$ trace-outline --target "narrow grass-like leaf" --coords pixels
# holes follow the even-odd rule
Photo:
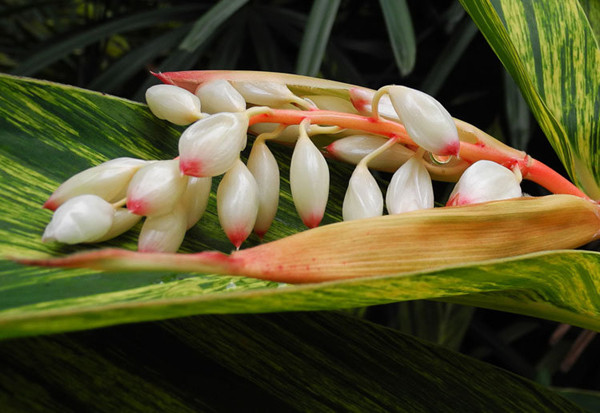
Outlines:
[[[86,87],[94,90],[98,90],[109,93],[117,89],[137,72],[148,65],[152,59],[168,50],[178,43],[189,30],[191,26],[186,24],[178,28],[170,30],[166,33],[149,41],[141,46],[129,52],[113,64],[99,76],[92,80]]]
[[[530,139],[532,134],[530,115],[530,111],[517,86],[507,72],[504,72],[504,105],[507,121],[508,136],[510,146],[521,150],[526,151]]]
[[[449,39],[447,45],[432,66],[422,84],[421,89],[425,92],[433,95],[437,94],[452,71],[477,33],[477,28],[470,19],[463,19],[452,35]]]
[[[314,0],[302,39],[295,72],[302,75],[315,76],[318,72],[321,66],[325,51],[336,16],[340,4],[340,0]]]
[[[5,411],[71,411],[74,405],[79,410],[110,411],[117,405],[119,411],[275,411],[363,412],[480,411],[531,411],[582,412],[580,408],[545,387],[490,365],[383,327],[336,313],[283,313],[263,315],[217,315],[185,318],[161,323],[149,323],[76,333],[7,341],[0,344],[0,403]]]
[[[283,285],[249,278],[173,271],[155,272],[110,272],[23,267],[10,261],[0,261],[0,338],[86,329],[123,323],[162,319],[205,313],[258,312],[347,308],[398,301],[437,298],[527,314],[600,330],[600,253],[580,251],[560,251],[428,271],[301,286]],[[177,140],[181,130],[155,118],[143,105],[93,92],[46,82],[0,76],[0,92],[4,98],[0,103],[0,196],[5,201],[0,204],[0,253],[4,256],[59,255],[89,249],[85,246],[60,246],[41,243],[40,236],[50,217],[50,212],[39,208],[60,182],[79,171],[111,158],[129,156],[151,159],[169,159],[177,155]],[[302,224],[295,212],[287,181],[291,152],[290,148],[273,146],[283,176],[280,208],[273,225],[265,237],[266,241],[282,238],[302,229]],[[217,221],[214,191],[205,214],[198,226],[189,231],[181,252],[214,250],[228,252],[232,249]],[[341,220],[341,203],[352,168],[336,162],[330,169],[332,186],[324,224]],[[135,230],[105,245],[135,249],[137,234]],[[258,238],[252,237],[244,247],[260,244]]]
[[[45,44],[35,51],[15,68],[12,73],[24,76],[30,75],[66,56],[77,48],[81,48],[100,40],[112,34],[146,27],[178,17],[185,16],[205,9],[202,5],[181,6],[164,8],[140,12],[129,16],[111,20],[93,27],[84,29],[78,32],[70,34],[65,39],[51,40],[49,44]]]
[[[192,52],[201,47],[206,40],[211,37],[214,32],[228,19],[249,1],[247,0],[221,0],[197,20],[192,28],[179,47],[179,48],[188,52]]]
[[[508,71],[519,86],[535,117],[573,180],[593,199],[600,199],[600,90],[600,51],[598,42],[578,0],[521,1],[501,0],[486,1],[460,0]]]
[[[397,66],[402,76],[410,74],[416,62],[416,51],[417,49],[410,11],[405,0],[379,0],[386,26],[388,35]]]

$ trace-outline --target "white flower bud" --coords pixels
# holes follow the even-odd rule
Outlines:
[[[230,170],[225,174],[218,187],[217,194],[217,210],[220,223],[227,236],[237,249],[249,235],[254,227],[259,207],[258,189],[257,184],[252,174],[239,158]]]
[[[372,100],[375,93],[373,91],[359,87],[354,87],[349,89],[350,100],[354,108],[361,114],[368,116],[372,116]],[[378,112],[379,116],[392,120],[399,120],[398,116],[391,102],[389,95],[385,95],[381,96],[378,106]]]
[[[386,206],[389,214],[398,214],[411,211],[432,208],[434,207],[434,195],[431,178],[426,168],[420,159],[414,157],[410,159],[395,172],[389,184],[386,196]]]
[[[254,230],[257,235],[262,238],[271,225],[276,214],[279,200],[280,176],[277,161],[263,140],[257,140],[253,145],[251,152],[248,159],[248,168],[256,180],[258,187],[259,208]]]
[[[180,167],[183,174],[198,177],[207,177],[220,175],[230,169],[238,158],[240,151],[244,149],[247,137],[248,119],[246,113],[219,113],[207,117],[195,123],[186,129],[179,140]]]
[[[426,150],[439,155],[458,155],[460,144],[457,130],[454,121],[448,112],[439,102],[429,95],[417,90],[402,86],[391,86],[388,91],[391,100],[400,120],[404,125],[409,135],[415,143]]]
[[[352,135],[335,141],[327,146],[327,150],[335,159],[357,165],[361,159],[387,142],[387,138],[371,135]],[[405,162],[413,156],[414,152],[400,144],[395,144],[369,162],[369,166],[373,169],[394,172]]]
[[[91,242],[95,243],[104,241],[109,240],[118,236],[129,230],[134,226],[143,218],[139,215],[134,214],[125,208],[117,208],[114,213],[113,222],[108,232],[99,238],[88,241],[86,242]]]
[[[202,84],[195,93],[202,103],[202,105],[204,112],[211,114],[222,112],[242,112],[246,110],[246,103],[242,95],[227,81],[223,79],[219,79]]]
[[[293,200],[298,213],[306,226],[310,228],[318,226],[323,217],[328,198],[329,190],[329,172],[327,163],[322,154],[308,137],[305,133],[301,133],[293,152],[290,167],[290,184]]]
[[[351,177],[349,183],[344,199],[342,212],[344,221],[381,216],[383,212],[383,197],[380,189],[375,179],[364,164],[358,164]]]
[[[187,220],[187,214],[181,204],[177,204],[171,212],[163,215],[147,217],[142,227],[138,240],[138,250],[142,252],[176,252],[179,248],[185,236]]]
[[[109,231],[113,222],[114,209],[110,203],[95,195],[80,195],[68,200],[57,209],[50,222],[46,228],[42,237],[42,242],[56,241],[68,244],[74,244],[91,241],[100,238]]]
[[[476,162],[467,168],[457,183],[449,198],[447,205],[456,206],[521,197],[522,191],[520,186],[521,178],[520,174],[515,174],[509,169],[501,165],[491,161],[485,160],[481,160]]]
[[[54,210],[67,200],[76,196],[86,194],[91,194],[96,195],[107,201],[116,201],[124,197],[124,193],[130,180],[139,168],[148,163],[147,161],[131,158],[124,157],[111,160],[91,168],[85,170],[73,176],[59,186],[45,203],[44,208]]]
[[[127,208],[132,212],[138,215],[161,215],[170,212],[178,202],[186,187],[188,178],[180,174],[179,167],[179,160],[175,160],[159,161],[155,162],[140,169],[132,178],[127,191]]]
[[[146,92],[146,101],[153,114],[160,119],[163,119],[178,125],[187,125],[196,121],[202,118],[201,107],[200,101],[197,96],[182,88],[172,85],[161,84],[150,87]]]
[[[274,82],[260,81],[232,81],[231,83],[236,90],[242,95],[246,102],[256,105],[261,105],[274,107],[278,107],[298,100],[299,98],[290,91],[286,85]]]
[[[181,203],[187,213],[187,224],[186,229],[190,228],[196,224],[205,212],[208,202],[211,190],[212,178],[208,177],[204,178],[189,177],[187,187],[181,199]]]

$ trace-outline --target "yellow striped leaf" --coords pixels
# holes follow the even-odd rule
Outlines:
[[[187,272],[174,269],[158,272],[103,272],[86,269],[71,270],[22,266],[8,260],[0,260],[0,338],[77,330],[140,321],[164,319],[204,313],[245,313],[346,308],[397,301],[432,298],[468,303],[527,314],[600,330],[600,254],[586,251],[556,251],[456,266],[442,266],[434,271],[421,268],[406,273],[298,286],[265,281],[239,276]],[[72,87],[0,75],[0,200],[0,256],[62,255],[92,248],[88,246],[60,246],[40,243],[41,234],[51,215],[40,207],[60,182],[79,171],[110,158],[128,156],[150,159],[169,159],[177,154],[177,138],[181,130],[153,117],[144,105]],[[267,235],[267,240],[279,239],[300,231],[303,225],[295,212],[287,180],[291,149],[272,146],[281,167],[282,185],[280,207],[275,222]],[[189,232],[181,252],[215,250],[230,253],[231,247],[217,220],[214,190],[206,214],[198,225]],[[332,168],[331,200],[327,208],[325,223],[339,222],[346,183],[351,173],[351,167],[338,163]],[[103,245],[134,249],[139,228]],[[259,238],[251,238],[244,247],[260,244]]]
[[[600,86],[600,50],[598,41],[579,0],[521,0],[460,0],[508,71],[519,86],[535,117],[575,183],[594,199],[600,199]],[[595,15],[598,8],[588,7],[588,11]]]

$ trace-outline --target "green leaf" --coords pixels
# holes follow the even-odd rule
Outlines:
[[[232,313],[349,308],[399,301],[434,298],[521,313],[600,330],[600,253],[581,251],[555,251],[434,271],[297,286],[285,285],[242,277],[166,272],[101,272],[93,270],[66,270],[51,268],[24,267],[7,260],[0,261],[0,338],[86,329],[123,323],[163,319],[203,313]],[[2,75],[0,79],[0,130],[0,196],[4,202],[0,203],[0,255],[5,256],[41,254],[59,255],[92,248],[88,246],[61,246],[41,243],[40,237],[52,213],[39,208],[58,184],[77,172],[111,158],[129,156],[151,159],[168,159],[177,155],[177,140],[181,130],[155,118],[144,105],[72,87]],[[272,145],[281,167],[282,191],[277,218],[265,241],[281,238],[304,229],[291,200],[288,178],[291,151],[288,147]],[[189,231],[181,252],[212,250],[231,251],[231,246],[217,221],[214,190],[206,214],[198,225]],[[323,224],[340,221],[341,203],[352,168],[344,164],[331,164],[331,193]],[[137,229],[103,245],[136,249]],[[259,240],[253,236],[243,247],[259,244]]]
[[[416,44],[410,11],[405,0],[379,0],[391,45],[397,66],[402,76],[406,76],[412,72],[416,61]]]
[[[335,20],[340,3],[340,0],[314,0],[302,39],[295,72],[302,75],[315,76],[318,72],[320,68],[333,24]]]
[[[470,19],[465,18],[459,24],[457,28],[449,39],[447,45],[432,66],[422,84],[422,90],[427,93],[435,96],[439,91],[473,39],[477,32],[477,28]]]
[[[106,92],[111,92],[117,89],[137,72],[142,69],[157,56],[179,43],[189,30],[191,26],[187,24],[178,28],[167,31],[166,33],[151,40],[139,47],[131,51],[113,64],[99,76],[94,79],[85,87]]]
[[[203,9],[202,5],[188,5],[184,6],[169,7],[150,10],[111,20],[101,24],[72,33],[64,38],[53,39],[48,43],[41,46],[15,68],[12,73],[19,75],[26,76],[34,74],[52,63],[57,61],[71,53],[76,49],[81,48],[117,33],[151,26],[178,17],[185,16]]]
[[[600,198],[600,102],[600,51],[598,41],[578,0],[519,1],[505,0],[461,0],[462,4],[478,26],[508,71],[519,86],[535,117],[573,180],[593,199]]]
[[[140,324],[78,333],[5,341],[0,344],[0,403],[6,411],[48,411],[69,411],[75,406],[79,410],[111,411],[117,405],[119,411],[169,411],[186,412],[209,411],[317,411],[321,412],[524,411],[580,412],[580,408],[545,387],[490,365],[394,331],[350,317],[332,313],[282,313],[265,315],[217,315],[178,319],[169,322]]]
[[[181,49],[188,52],[193,52],[204,44],[222,24],[248,2],[248,0],[221,0],[197,20],[192,28],[179,47]]]

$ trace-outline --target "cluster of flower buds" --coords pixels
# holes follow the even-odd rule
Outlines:
[[[219,221],[228,238],[237,249],[253,231],[262,238],[272,224],[278,208],[280,176],[277,162],[266,143],[268,139],[295,142],[289,177],[293,201],[304,224],[310,228],[318,226],[324,215],[329,193],[329,169],[322,150],[309,137],[321,133],[332,133],[336,140],[325,149],[329,156],[358,164],[351,177],[343,203],[343,220],[350,220],[381,216],[384,212],[384,195],[368,167],[394,172],[385,197],[385,206],[389,215],[435,207],[431,175],[440,164],[459,157],[460,142],[454,120],[438,101],[423,92],[401,86],[387,86],[377,92],[370,103],[371,117],[377,121],[381,106],[404,127],[412,142],[408,145],[399,142],[395,136],[344,130],[336,124],[311,124],[310,114],[319,109],[356,115],[365,109],[335,96],[297,96],[284,85],[275,82],[231,81],[219,79],[202,83],[194,93],[174,85],[157,85],[147,89],[146,100],[153,115],[175,124],[187,126],[179,140],[179,153],[176,159],[148,161],[128,158],[114,159],[79,173],[60,185],[43,206],[56,211],[43,236],[43,241],[56,241],[69,244],[98,242],[112,238],[132,228],[145,216],[138,242],[139,251],[172,253],[178,249],[186,233],[201,217],[207,206],[211,191],[212,178],[224,174],[218,186],[216,198]],[[462,205],[521,196],[520,173],[490,161],[480,161],[467,168],[451,195],[447,205]],[[299,122],[274,122],[280,126],[265,129],[263,123],[251,122],[251,118],[277,110],[306,112]],[[255,140],[246,165],[239,156],[247,144],[247,134],[251,123],[253,129],[264,131]],[[427,155],[440,162],[427,162]]]

